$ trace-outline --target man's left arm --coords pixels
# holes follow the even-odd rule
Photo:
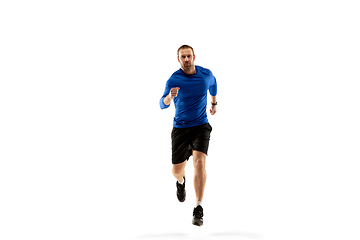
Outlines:
[[[213,115],[216,113],[217,109],[217,105],[213,105],[216,104],[217,104],[216,96],[217,94],[217,84],[216,79],[211,72],[212,77],[213,77],[211,82],[210,83],[209,91],[211,96],[211,102],[212,104],[210,110],[210,114]]]

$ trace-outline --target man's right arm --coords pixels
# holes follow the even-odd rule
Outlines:
[[[170,93],[166,95],[166,91],[167,93],[166,89],[163,97],[162,97],[160,101],[160,105],[161,109],[163,109],[168,108],[170,104],[172,99],[175,97],[177,97],[178,92],[180,88],[176,87],[177,88],[172,88],[170,89]]]

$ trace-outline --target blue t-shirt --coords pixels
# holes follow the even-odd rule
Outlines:
[[[217,96],[217,84],[215,78],[210,70],[196,65],[196,74],[190,75],[184,73],[181,68],[172,74],[172,76],[168,79],[164,93],[160,101],[160,105],[161,109],[169,108],[170,104],[166,106],[163,100],[170,92],[171,88],[180,87],[177,97],[173,99],[176,111],[174,119],[173,126],[177,128],[186,128],[208,123],[206,111],[207,101],[207,91],[209,90],[211,96]]]

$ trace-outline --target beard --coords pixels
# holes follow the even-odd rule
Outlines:
[[[193,65],[194,64],[188,63],[184,63],[183,66],[184,69],[190,69]]]

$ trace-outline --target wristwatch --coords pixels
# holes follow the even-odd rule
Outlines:
[[[213,105],[217,105],[217,101],[216,103],[210,103]]]

